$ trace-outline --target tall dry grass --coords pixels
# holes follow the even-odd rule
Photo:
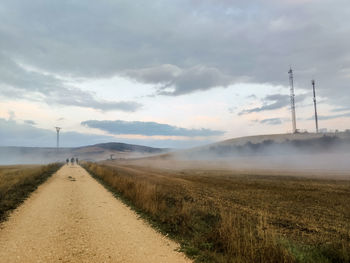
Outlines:
[[[5,219],[9,211],[14,209],[33,192],[36,188],[61,167],[61,164],[55,163],[54,164],[44,165],[22,165],[4,166],[0,166],[0,221]]]
[[[224,206],[214,206],[210,200],[206,200],[204,195],[202,202],[196,202],[195,197],[191,195],[191,191],[180,184],[167,184],[161,181],[156,181],[126,172],[122,172],[107,166],[103,166],[92,163],[84,163],[85,169],[97,178],[105,183],[138,209],[143,211],[160,229],[179,241],[187,255],[194,257],[199,262],[296,262],[295,258],[285,246],[279,241],[279,237],[267,222],[267,218],[265,214],[254,216],[242,210],[233,211]]]

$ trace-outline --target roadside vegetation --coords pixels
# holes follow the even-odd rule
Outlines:
[[[0,166],[0,222],[4,220],[8,214],[8,212],[14,209],[26,199],[29,195],[32,192],[43,182],[60,168],[62,164],[54,163],[55,164],[43,165],[22,165]]]
[[[193,169],[181,170],[158,169],[129,165],[118,165],[112,162],[106,166],[88,162],[83,165],[88,172],[103,183],[160,230],[179,242],[183,251],[197,262],[350,262],[350,181],[343,181],[282,176],[243,174],[237,172]]]

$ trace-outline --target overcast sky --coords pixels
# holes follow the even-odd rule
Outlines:
[[[311,78],[316,80],[320,127],[341,130],[350,128],[350,19],[350,0],[193,0],[115,1],[69,0],[53,1],[33,0],[29,1],[1,0],[0,8],[0,145],[55,146],[55,136],[54,125],[62,127],[62,146],[77,146],[109,141],[116,141],[162,147],[189,147],[241,136],[291,132],[288,73],[290,65],[294,69],[297,110],[297,128],[314,131]]]

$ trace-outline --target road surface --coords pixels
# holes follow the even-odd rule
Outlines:
[[[138,262],[142,263],[151,262],[190,262],[183,254],[175,251],[178,245],[164,237],[149,226],[132,211],[122,203],[116,199],[87,173],[81,166],[70,166],[66,165],[41,186],[17,209],[13,212],[9,219],[0,226],[0,262],[16,262]]]

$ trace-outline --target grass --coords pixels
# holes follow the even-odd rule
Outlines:
[[[163,232],[180,242],[183,251],[198,262],[350,262],[350,180],[312,179],[303,177],[244,174],[232,171],[191,169],[185,170],[174,170],[126,165],[100,165],[86,162],[85,167],[89,172],[102,181],[150,219]]]
[[[10,211],[14,209],[26,199],[29,195],[32,192],[43,182],[60,168],[62,164],[54,163],[55,164],[43,165],[22,165],[4,166],[0,166],[0,222],[6,218]]]

